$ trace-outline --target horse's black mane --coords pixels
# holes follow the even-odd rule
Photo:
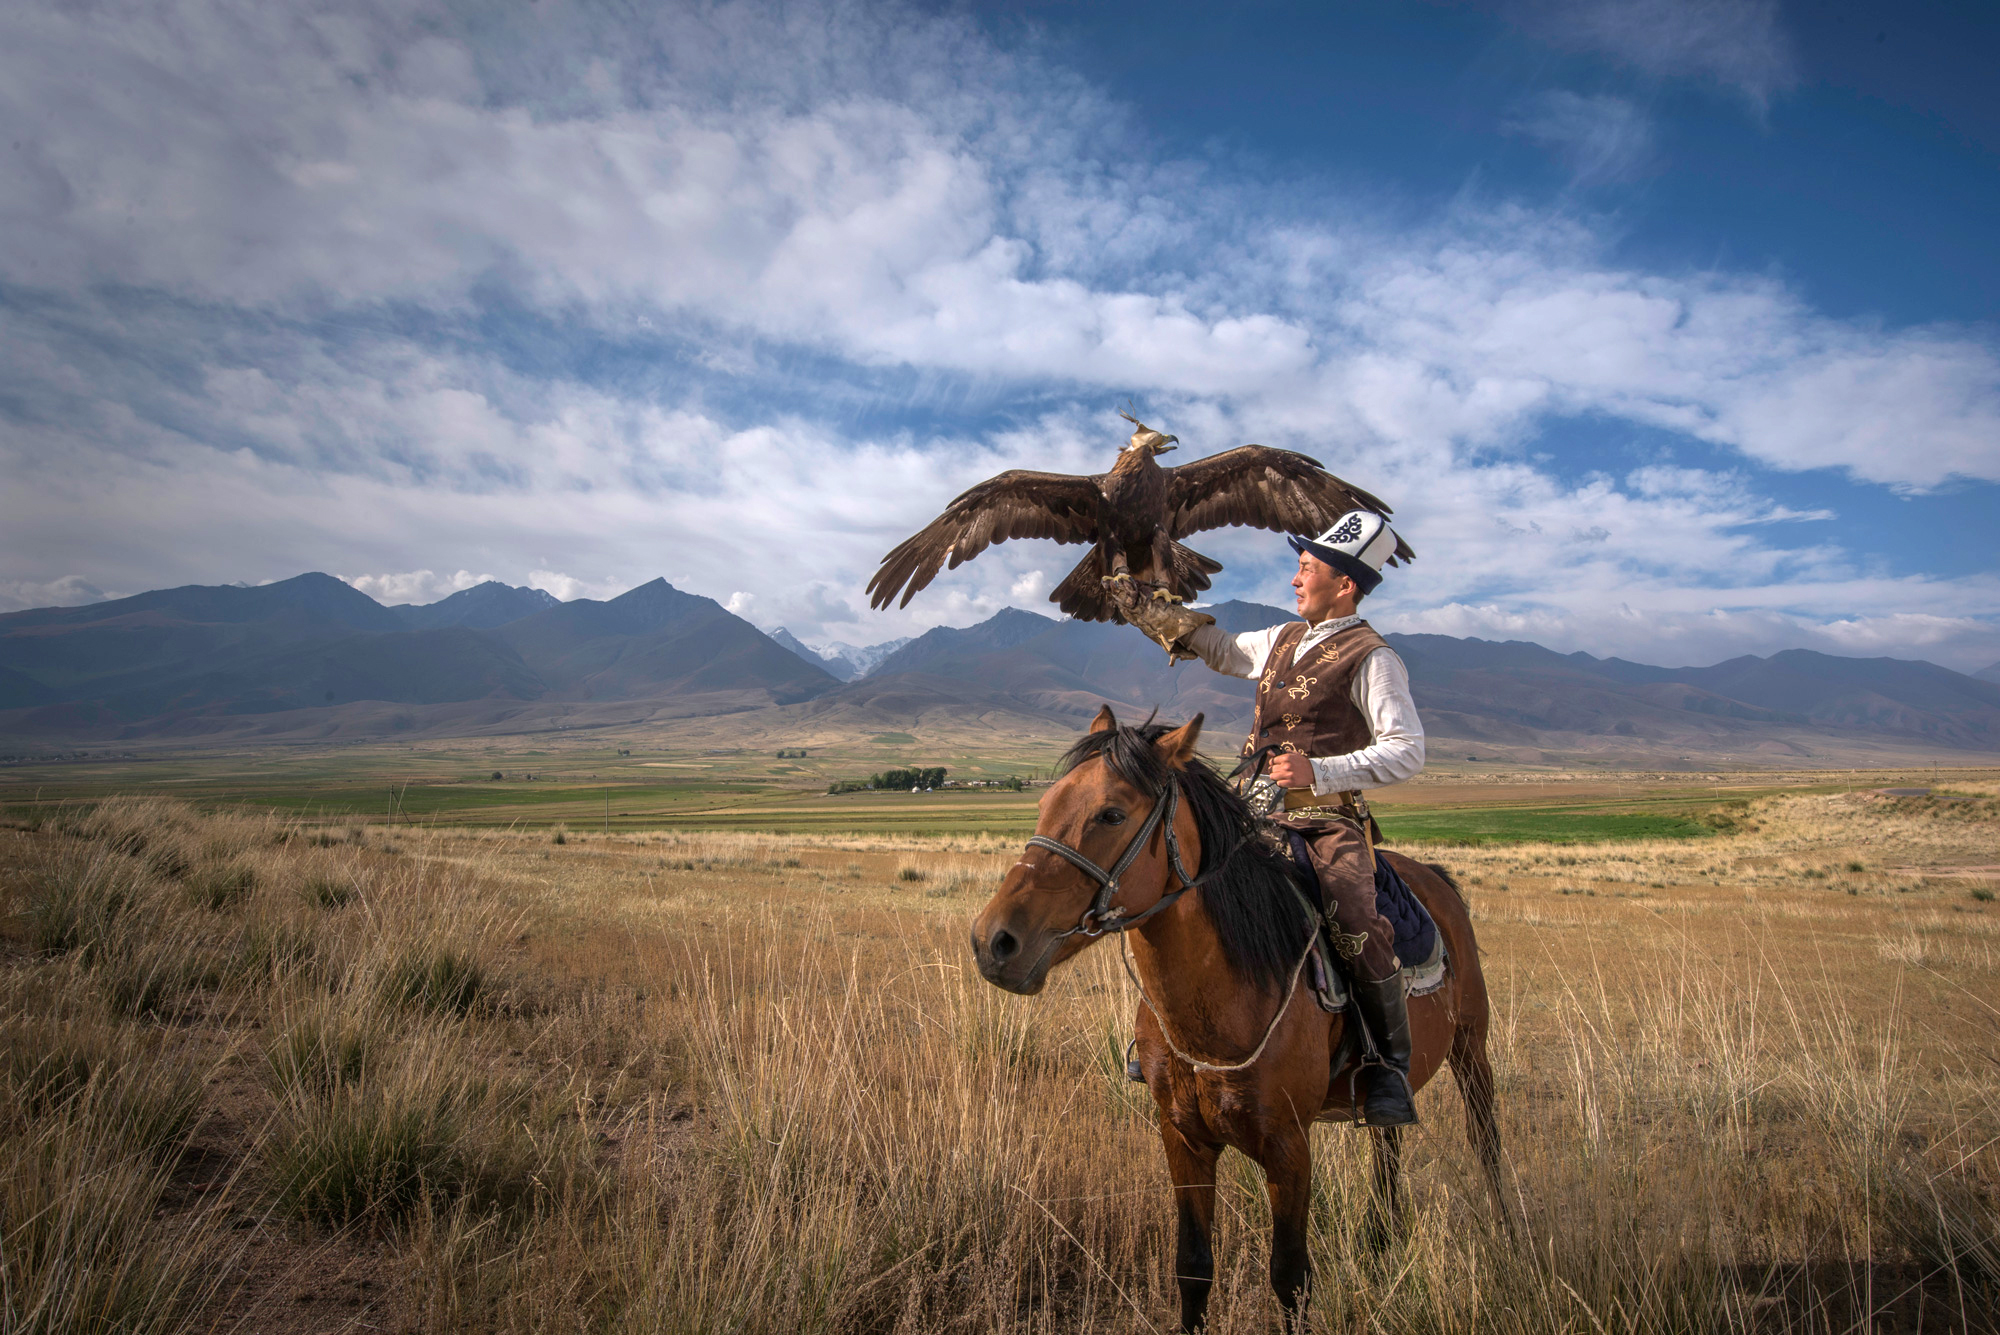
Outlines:
[[[1139,726],[1121,726],[1085,734],[1065,755],[1060,768],[1065,773],[1089,758],[1101,756],[1116,775],[1144,791],[1164,795],[1168,784],[1176,780],[1195,820],[1201,844],[1202,866],[1193,870],[1199,875],[1235,849],[1239,850],[1198,891],[1230,963],[1257,986],[1275,992],[1283,987],[1305,943],[1306,921],[1293,888],[1297,874],[1291,859],[1255,837],[1257,821],[1245,803],[1210,766],[1196,758],[1183,769],[1169,770],[1154,745],[1172,726],[1150,722]]]

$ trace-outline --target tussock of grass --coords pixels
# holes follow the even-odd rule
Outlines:
[[[0,1178],[0,1326],[18,1332],[104,1332],[190,1329],[219,1279],[211,1260],[221,1249],[214,1231],[169,1233],[152,1219],[167,1187],[168,1171],[144,1160],[105,1153],[88,1125],[51,1126],[25,1144],[11,1145]]]
[[[88,1020],[55,1021],[16,1017],[0,1025],[5,1061],[0,1067],[0,1328],[12,1331],[102,1331],[172,1329],[192,1316],[216,1280],[206,1269],[214,1238],[212,1230],[177,1231],[172,1240],[153,1216],[199,1117],[205,1072],[127,1029]]]
[[[264,1051],[269,1080],[281,1098],[330,1097],[336,1090],[355,1085],[378,1066],[393,1036],[382,1016],[370,1007],[344,1004],[338,999],[314,998],[285,1019],[284,1028]]]
[[[380,1228],[401,1222],[419,1207],[471,1209],[476,1215],[521,1211],[588,1172],[588,1154],[576,1128],[549,1124],[526,1089],[504,1087],[483,1076],[463,1035],[447,1027],[404,1036],[392,1058],[369,1050],[370,1038],[354,1031],[295,1029],[272,1062],[282,1093],[279,1120],[267,1151],[267,1168],[283,1210],[301,1219],[341,1226],[358,1223]]]
[[[184,877],[185,888],[192,902],[211,911],[219,911],[233,906],[247,897],[256,884],[256,869],[245,860],[229,860],[203,863],[189,870]]]
[[[166,1014],[187,988],[191,963],[183,953],[181,941],[134,941],[125,944],[126,948],[105,952],[95,972],[106,1006],[115,1015],[123,1017],[157,1017]]]
[[[401,946],[385,964],[380,983],[383,997],[392,1003],[414,1007],[434,1014],[462,1016],[472,1009],[487,985],[486,969],[469,950],[435,940],[420,940]]]
[[[362,893],[354,880],[334,873],[320,872],[305,875],[300,882],[300,894],[307,903],[322,909],[332,910],[344,908],[358,900]]]
[[[423,1198],[457,1195],[466,1188],[469,1170],[463,1151],[468,1108],[479,1096],[471,1082],[431,1071],[413,1075],[405,1069],[386,1082],[333,1081],[323,1090],[296,1087],[272,1142],[268,1162],[282,1208],[299,1218],[343,1225],[366,1218],[380,1226],[396,1222]]]
[[[0,1030],[7,1062],[0,1072],[16,1133],[31,1131],[37,1122],[53,1120],[118,1150],[156,1161],[172,1162],[198,1120],[205,1072],[169,1056],[133,1032],[96,1022],[17,1019]]]
[[[145,871],[117,851],[100,846],[85,845],[63,849],[41,872],[30,894],[28,909],[30,943],[36,950],[48,953],[99,950],[111,936],[117,919],[139,895],[146,882]]]

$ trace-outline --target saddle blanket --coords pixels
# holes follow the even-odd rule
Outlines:
[[[1430,914],[1379,850],[1375,859],[1375,884],[1378,912],[1395,931],[1395,951],[1400,961],[1407,995],[1422,995],[1435,990],[1443,981],[1446,965],[1443,938]],[[1348,1000],[1346,982],[1339,969],[1328,967],[1330,953],[1322,946],[1309,962],[1312,987],[1323,1008],[1334,1012],[1345,1008]],[[1297,832],[1291,832],[1291,852],[1295,862],[1315,885],[1315,896],[1324,907],[1324,892],[1313,875],[1304,840]]]

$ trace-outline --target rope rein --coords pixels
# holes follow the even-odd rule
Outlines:
[[[1240,1061],[1229,1063],[1208,1062],[1185,1052],[1175,1041],[1160,1010],[1147,993],[1134,968],[1124,936],[1120,935],[1121,958],[1128,976],[1143,1002],[1155,1016],[1163,1040],[1175,1056],[1197,1071],[1227,1073],[1246,1069],[1260,1059],[1296,994],[1304,966],[1316,943],[1317,930],[1308,934],[1306,946],[1293,967],[1287,989],[1255,1049]]]

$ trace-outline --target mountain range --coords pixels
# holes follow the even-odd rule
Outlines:
[[[1431,736],[1521,759],[1531,752],[1678,754],[1685,751],[1749,753],[1775,758],[1823,754],[1832,739],[2000,752],[2000,687],[1929,663],[1885,658],[1851,659],[1802,650],[1743,657],[1704,668],[1664,668],[1578,653],[1564,655],[1532,643],[1389,633],[1385,637],[1409,668],[1412,690]],[[931,630],[889,657],[871,675],[804,709],[881,701],[883,717],[956,700],[982,708],[1086,718],[1104,701],[1176,719],[1204,711],[1213,725],[1240,731],[1248,728],[1253,685],[1193,665],[1169,666],[1159,648],[1125,629],[1099,623],[1063,622],[1010,608],[976,627]],[[1260,604],[1232,601],[1205,608],[1225,631],[1240,633],[1293,621],[1294,614]]]
[[[1202,711],[1214,727],[1237,732],[1248,725],[1251,685],[1192,664],[1169,665],[1157,646],[1127,629],[1006,609],[984,622],[858,650],[843,643],[820,654],[780,627],[768,635],[711,600],[655,580],[612,599],[560,602],[544,592],[490,582],[427,605],[386,607],[332,576],[314,573],[264,586],[189,586],[84,606],[0,614],[0,737],[36,742],[174,737],[306,740],[391,734],[497,735],[775,709],[793,728],[833,735],[930,719],[986,718],[992,726],[1077,726],[1107,700],[1122,713],[1180,718]],[[1585,755],[1664,759],[1700,754],[1784,759],[1845,752],[2000,751],[2000,683],[1920,661],[1842,658],[1799,649],[1696,668],[1665,668],[1511,642],[1391,633],[1437,750],[1513,760]],[[1290,612],[1250,602],[1226,602],[1207,609],[1225,630],[1241,632],[1292,620]]]
[[[79,607],[39,609],[0,615],[0,735],[124,737],[245,731],[228,721],[311,712],[327,717],[358,705],[460,706],[485,701],[486,711],[447,710],[436,722],[403,711],[403,730],[477,718],[504,722],[522,713],[506,706],[545,701],[671,699],[684,712],[719,713],[802,700],[838,684],[717,604],[655,580],[610,600],[557,601],[540,591],[489,583],[426,606],[387,608],[331,575],[312,573],[258,588],[189,586]]]

